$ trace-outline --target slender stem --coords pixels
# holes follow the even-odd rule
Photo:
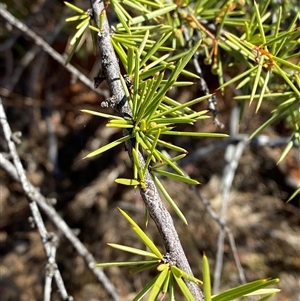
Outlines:
[[[120,301],[120,299],[113,284],[109,280],[104,273],[102,268],[95,268],[96,261],[92,254],[91,254],[65,222],[51,205],[49,205],[46,199],[33,185],[29,183],[30,188],[32,192],[32,197],[43,211],[55,225],[61,231],[74,247],[78,254],[83,257],[92,272],[107,291],[111,296],[114,301]],[[16,181],[21,182],[19,177],[16,169],[12,163],[6,159],[4,155],[0,152],[0,168],[6,171],[7,174]],[[56,278],[56,282],[60,282],[60,280]]]
[[[181,244],[176,230],[174,226],[172,218],[170,214],[163,204],[154,182],[149,172],[146,172],[145,179],[146,188],[144,189],[140,187],[140,193],[151,217],[154,221],[162,238],[169,258],[172,264],[176,264],[179,268],[192,275],[192,272]],[[101,56],[102,72],[106,77],[108,85],[112,94],[112,101],[105,103],[117,109],[121,116],[125,116],[132,115],[128,103],[124,101],[125,95],[119,78],[120,76],[120,70],[118,60],[112,45],[110,35],[110,28],[106,17],[103,24],[103,29],[98,35],[98,44]],[[105,7],[103,1],[99,0],[91,0],[91,4],[93,9],[93,13],[96,23],[99,24],[99,17]],[[194,282],[186,281],[187,285],[194,297],[198,301],[203,301],[204,299],[202,291]],[[141,168],[143,169],[146,161],[140,152],[138,156]],[[133,146],[130,141],[125,145],[132,161],[132,155],[131,151]]]
[[[48,259],[48,263],[50,264],[49,259],[53,265],[57,267],[55,259],[52,255],[52,249],[53,235],[50,235],[46,228],[44,223],[36,201],[34,195],[34,191],[28,180],[24,169],[17,151],[12,132],[8,122],[6,116],[3,106],[1,96],[0,99],[0,124],[1,124],[5,139],[6,140],[11,158],[16,169],[16,172],[25,194],[28,199],[31,212],[36,226],[41,237],[46,254]],[[72,297],[68,295],[63,281],[61,281],[62,278],[59,270],[56,268],[53,271],[53,275],[56,280],[58,287],[60,293],[63,300],[71,300]],[[49,293],[46,295],[49,297],[51,292],[48,290]]]
[[[222,184],[222,203],[219,217],[222,225],[224,226],[220,228],[218,239],[218,247],[216,259],[216,266],[214,272],[214,278],[213,293],[215,294],[219,291],[220,285],[221,274],[223,265],[224,245],[225,235],[226,216],[227,210],[229,203],[229,195],[232,184],[236,170],[243,152],[246,145],[246,141],[240,140],[237,145],[228,145],[226,150],[225,155],[226,164],[223,171]],[[238,105],[234,107],[232,113],[230,127],[230,134],[234,136],[238,134],[239,130],[239,124],[240,106]]]
[[[94,86],[90,79],[86,77],[86,76],[73,66],[71,64],[65,65],[66,58],[54,49],[43,39],[39,36],[26,25],[14,17],[10,12],[6,10],[5,4],[1,3],[0,4],[1,16],[6,20],[12,25],[20,30],[23,34],[32,39],[35,43],[35,45],[39,46],[55,60],[62,65],[72,74],[87,86],[93,90]],[[105,97],[107,97],[107,91],[96,89],[96,93]]]

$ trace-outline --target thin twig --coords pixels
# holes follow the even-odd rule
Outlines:
[[[113,284],[109,280],[101,268],[95,268],[96,261],[93,256],[76,236],[73,232],[65,222],[59,215],[52,206],[48,205],[47,200],[36,188],[29,183],[30,188],[33,193],[33,197],[38,205],[49,218],[55,225],[65,236],[69,240],[76,250],[80,256],[82,256],[91,270],[98,280],[112,297],[116,301],[120,301],[120,299]],[[16,169],[10,161],[6,159],[4,155],[0,152],[0,167],[8,173],[16,182],[20,182]]]
[[[42,301],[50,301],[51,299],[52,284],[52,280],[55,274],[56,269],[57,271],[57,266],[55,258],[56,256],[56,252],[58,245],[58,240],[57,236],[53,233],[51,238],[49,233],[50,254],[48,258],[48,263],[46,267],[45,283],[44,294],[44,300]]]
[[[42,240],[45,251],[48,258],[48,260],[51,256],[51,247],[48,240],[49,236],[36,202],[34,197],[34,193],[32,187],[28,181],[24,170],[18,154],[16,148],[15,143],[12,138],[12,133],[6,117],[1,98],[0,99],[0,121],[3,131],[5,139],[7,143],[10,155],[11,156],[19,179],[25,194],[29,201],[29,206],[36,225]],[[70,298],[67,293],[63,282],[56,281],[61,295],[64,301]],[[54,274],[55,279],[61,279],[60,271],[57,268]]]
[[[47,132],[47,152],[49,165],[48,166],[49,169],[52,173],[57,174],[59,173],[58,158],[58,140],[57,135],[53,121],[53,115],[55,114],[53,108],[53,94],[51,90],[51,84],[46,81],[45,88],[44,87],[45,93],[45,97],[47,109],[46,112],[45,120]]]
[[[238,134],[225,139],[212,143],[207,146],[202,147],[198,148],[180,161],[179,163],[181,167],[185,166],[190,163],[194,164],[200,160],[206,158],[207,156],[220,149],[223,149],[227,147],[232,144],[235,145],[243,140],[245,144],[252,146],[259,147],[269,146],[270,148],[286,146],[290,142],[291,138],[289,137],[271,137],[264,135],[260,135],[255,137],[248,141],[249,135],[247,134]],[[293,147],[299,147],[297,140],[293,140]]]
[[[238,162],[242,154],[245,147],[246,143],[245,141],[241,141],[236,145],[229,145],[226,150],[225,154],[225,158],[226,164],[223,171],[222,184],[222,203],[220,213],[220,219],[221,223],[225,226],[226,222],[226,216],[229,199],[229,194],[234,177]],[[221,274],[223,263],[225,232],[224,227],[223,226],[220,230],[218,238],[218,246],[216,260],[216,266],[214,272],[214,278],[213,293],[216,294],[219,290],[220,284]],[[235,135],[238,133],[239,123],[238,125],[239,120],[240,106],[238,105],[233,108],[231,117],[230,132],[231,135]]]
[[[204,197],[203,196],[197,187],[193,186],[192,187],[197,196],[203,204],[206,211],[217,223],[220,228],[224,229],[228,237],[230,245],[238,271],[239,277],[242,284],[246,283],[246,278],[241,264],[239,259],[236,246],[234,237],[230,229],[225,225],[223,223],[218,215],[212,208],[209,201]]]
[[[146,172],[144,182],[145,180],[146,189],[140,187],[140,193],[152,219],[153,219],[163,240],[167,254],[170,259],[169,263],[176,264],[179,268],[192,275],[192,272],[181,244],[176,230],[174,226],[172,218],[170,214],[163,204],[154,182],[149,172]],[[105,102],[106,105],[116,108],[121,116],[131,116],[132,114],[127,101],[124,102],[125,95],[120,80],[120,72],[119,63],[111,43],[110,32],[110,28],[107,19],[105,18],[102,31],[98,33],[98,44],[101,56],[102,70],[102,74],[106,77],[108,85],[113,96],[112,99]],[[103,1],[99,0],[92,0],[91,3],[93,10],[93,15],[97,24],[99,24],[99,17],[105,7]],[[198,301],[203,301],[204,299],[201,289],[194,283],[190,281],[186,281],[188,287],[194,297]],[[140,152],[138,155],[139,163],[143,170],[145,163],[144,158]],[[126,145],[127,150],[131,159],[132,159],[132,145],[130,141]]]
[[[13,71],[13,74],[9,76],[6,76],[6,81],[4,85],[7,90],[11,92],[12,92],[14,88],[19,81],[22,74],[27,67],[33,60],[38,54],[41,49],[38,45],[33,45],[31,49],[28,51],[26,53],[15,67]],[[65,16],[62,16],[60,20],[56,25],[55,28],[52,33],[45,38],[45,41],[51,45],[61,30],[65,23]],[[12,51],[11,49],[7,49],[6,51]]]
[[[193,62],[196,73],[200,78],[199,81],[199,87],[202,92],[206,95],[210,94],[210,93],[207,82],[204,78],[203,73],[201,67],[199,63],[199,52],[196,52],[193,57]],[[220,121],[218,117],[217,102],[217,98],[215,94],[212,94],[212,96],[208,98],[207,103],[208,101],[208,110],[212,113],[213,117],[214,124],[220,128],[224,128],[224,124]],[[187,29],[188,28],[184,28],[183,33],[184,38],[186,43],[186,45],[188,45],[191,38]],[[201,33],[198,31],[197,32],[200,36],[197,38],[201,39]]]
[[[88,87],[90,88],[100,95],[105,96],[103,97],[108,97],[108,91],[98,89],[94,90],[94,85],[91,80],[86,77],[86,76],[73,66],[71,64],[65,65],[66,59],[49,45],[48,43],[35,33],[28,27],[17,19],[11,14],[7,11],[6,6],[2,3],[0,3],[1,16],[11,24],[17,28],[21,31],[27,36],[31,38],[35,43],[35,44],[39,46],[55,60],[59,63],[72,74],[82,82]]]
[[[51,258],[51,252],[49,243],[47,243],[49,235],[43,224],[36,204],[38,205],[56,226],[56,227],[62,231],[66,237],[72,244],[79,254],[79,255],[83,257],[91,270],[100,282],[115,301],[120,301],[120,300],[115,288],[106,276],[101,268],[96,268],[95,266],[96,262],[93,256],[75,235],[62,218],[58,214],[52,206],[48,205],[47,201],[34,186],[29,183],[27,179],[23,168],[17,153],[14,149],[11,154],[12,158],[16,160],[15,166],[0,152],[0,167],[6,171],[16,182],[21,182],[26,195],[30,200],[29,204],[32,209],[34,218],[39,220],[36,223],[39,229],[42,233],[41,235],[45,246],[48,258]],[[1,97],[0,99],[0,119],[6,139],[10,147],[15,149],[14,142],[10,139],[11,135],[11,131],[7,121],[3,107]],[[55,279],[58,287],[61,287],[63,282],[58,269],[55,273]],[[63,288],[59,291],[64,292]],[[21,170],[20,174],[17,170]]]

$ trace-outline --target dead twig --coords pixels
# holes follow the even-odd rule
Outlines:
[[[60,54],[55,50],[43,39],[35,33],[27,26],[21,22],[8,12],[4,4],[0,3],[1,16],[12,25],[20,30],[24,34],[29,37],[33,40],[35,44],[39,46],[55,60],[63,66],[73,75],[77,78],[87,86],[93,90],[94,89],[94,85],[91,80],[86,77],[86,76],[73,66],[71,64],[65,65],[66,60],[64,56]],[[104,90],[96,89],[96,93],[105,97],[108,97],[108,91]]]
[[[16,172],[25,194],[27,197],[29,202],[29,206],[36,226],[38,230],[42,240],[46,254],[48,259],[51,258],[52,264],[56,265],[55,259],[52,255],[50,242],[49,238],[50,236],[44,224],[43,220],[36,202],[34,196],[34,192],[31,185],[28,181],[20,159],[16,149],[15,143],[12,138],[12,133],[6,117],[1,98],[0,99],[0,123],[2,127],[5,139],[7,143],[10,155],[16,168]],[[56,281],[58,288],[63,300],[72,300],[72,298],[68,295],[64,285],[63,281],[61,281],[61,275],[58,269],[55,269],[54,273],[54,277]]]
[[[216,266],[214,272],[214,278],[213,293],[216,294],[219,290],[220,285],[221,273],[223,265],[224,245],[225,236],[226,214],[228,206],[229,200],[229,194],[232,184],[234,178],[235,172],[238,166],[239,159],[241,158],[243,151],[246,145],[246,141],[241,140],[237,145],[229,145],[226,150],[225,155],[225,159],[226,163],[223,170],[222,185],[222,203],[219,218],[223,227],[220,228],[218,239],[218,245],[216,259]],[[238,134],[239,124],[239,120],[240,108],[238,104],[232,111],[230,129],[230,134],[234,136],[234,135]]]
[[[18,154],[16,148],[15,143],[12,139],[12,133],[6,117],[1,98],[0,99],[0,123],[3,129],[3,132],[9,148],[10,156],[13,160],[13,164],[0,152],[0,167],[6,171],[14,180],[21,183],[23,190],[29,201],[29,205],[36,225],[39,231],[46,253],[48,260],[48,271],[50,274],[47,280],[50,283],[51,273],[54,273],[55,280],[61,294],[63,300],[72,300],[72,297],[67,294],[63,281],[55,260],[55,245],[52,240],[53,236],[48,233],[41,216],[38,205],[50,219],[55,224],[57,228],[61,230],[77,251],[85,260],[91,270],[114,300],[119,301],[120,300],[115,288],[100,268],[95,268],[95,264],[96,262],[93,256],[75,235],[65,222],[58,214],[52,206],[48,205],[47,201],[33,185],[28,181]],[[49,284],[46,285],[47,291],[44,296],[49,296]]]

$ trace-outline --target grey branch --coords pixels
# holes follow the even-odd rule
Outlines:
[[[246,141],[240,140],[237,145],[228,145],[225,154],[225,158],[226,164],[223,171],[222,182],[222,203],[219,217],[222,224],[225,226],[226,222],[226,216],[229,200],[229,194],[232,184],[236,170],[243,152],[246,145]],[[215,294],[219,291],[221,274],[222,269],[223,265],[224,245],[225,235],[225,231],[224,227],[220,229],[218,240],[218,246],[216,260],[216,266],[214,272],[214,278],[213,293]],[[236,105],[232,111],[230,122],[230,134],[234,136],[238,133],[239,129],[239,125],[240,105]]]
[[[146,172],[145,179],[146,188],[144,189],[140,187],[140,193],[152,219],[153,219],[163,240],[167,253],[172,263],[177,265],[179,268],[192,275],[191,269],[179,239],[170,214],[163,204],[157,189],[149,172]],[[120,80],[120,70],[117,58],[111,43],[110,32],[110,28],[107,19],[105,19],[103,29],[98,35],[98,43],[101,57],[102,69],[103,74],[106,76],[108,85],[113,96],[112,98],[114,102],[110,102],[109,105],[117,109],[121,116],[125,116],[132,115],[128,103],[123,101],[125,96]],[[92,0],[91,2],[96,23],[99,24],[99,16],[104,8],[104,3],[100,0]],[[200,288],[193,282],[187,281],[187,285],[196,300],[200,301],[204,300],[203,294]],[[130,141],[125,145],[132,160],[132,145]],[[138,156],[141,167],[145,165],[144,158],[140,152]]]
[[[246,279],[238,254],[234,237],[230,229],[223,223],[218,215],[212,208],[209,201],[202,195],[199,189],[198,189],[194,186],[192,186],[192,188],[195,193],[204,206],[206,211],[211,216],[213,220],[215,220],[218,225],[220,229],[224,229],[228,237],[230,245],[236,265],[241,282],[241,283],[245,284],[246,283]]]
[[[51,267],[54,273],[54,277],[60,292],[62,296],[63,300],[72,300],[72,297],[68,295],[65,289],[60,272],[57,268],[53,246],[53,238],[50,240],[51,235],[47,232],[38,208],[38,205],[50,219],[55,224],[57,228],[61,230],[77,251],[85,260],[91,270],[110,295],[112,296],[113,300],[118,301],[120,300],[115,288],[100,268],[95,268],[96,261],[92,255],[76,236],[61,217],[60,217],[52,206],[48,205],[47,201],[43,195],[28,181],[16,149],[14,141],[12,139],[12,133],[9,125],[7,121],[5,112],[2,104],[2,100],[0,97],[0,122],[2,126],[5,138],[8,144],[9,150],[14,164],[7,160],[4,155],[0,152],[0,167],[6,171],[15,181],[21,183],[24,191],[29,200],[29,205],[36,224],[44,244],[44,246],[48,259],[49,267]],[[49,292],[49,284],[46,287]]]
[[[106,276],[101,268],[95,268],[96,261],[94,257],[81,242],[65,222],[59,215],[52,206],[48,205],[47,199],[42,195],[40,193],[35,187],[28,183],[29,186],[32,192],[32,196],[38,205],[56,226],[56,227],[62,231],[62,232],[75,248],[79,255],[83,257],[89,267],[100,283],[102,283],[104,287],[112,297],[116,301],[120,301],[115,288]],[[0,152],[0,167],[8,173],[16,182],[20,182],[16,169],[10,161],[6,159],[4,155]]]
[[[19,180],[26,195],[28,199],[31,212],[40,235],[43,242],[43,245],[47,256],[52,262],[56,266],[57,266],[54,258],[51,253],[52,253],[52,249],[49,237],[50,237],[44,224],[43,220],[36,202],[34,196],[34,192],[33,188],[28,181],[17,151],[15,143],[12,138],[12,133],[9,125],[7,121],[1,98],[0,99],[0,122],[3,130],[4,136],[8,146],[10,156],[12,157],[13,162],[16,169],[16,175]],[[59,289],[61,295],[63,300],[71,299],[68,295],[66,290],[60,273],[56,268],[53,274]],[[2,157],[1,164],[3,160]]]
[[[88,87],[93,90],[94,88],[92,81],[86,77],[86,76],[73,66],[71,64],[65,65],[66,58],[60,54],[55,50],[43,39],[35,33],[28,27],[17,19],[11,14],[6,9],[5,4],[0,3],[0,10],[1,14],[0,15],[12,25],[20,30],[24,34],[32,39],[35,43],[35,44],[39,46],[55,60],[62,65],[72,74]],[[96,93],[105,97],[108,97],[107,91],[97,89]]]

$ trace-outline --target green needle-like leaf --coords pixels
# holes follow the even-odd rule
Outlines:
[[[250,102],[250,106],[252,102],[255,94],[256,93],[260,78],[262,70],[262,68],[264,61],[264,56],[262,56],[259,58],[258,67],[255,76],[254,84],[253,85],[251,94],[249,102]]]
[[[270,288],[268,289],[260,289],[253,292],[245,295],[246,296],[252,296],[266,294],[272,294],[282,291],[279,289],[274,288]]]
[[[89,17],[85,14],[81,15],[83,14],[79,15],[78,15],[70,17],[65,20],[66,22],[70,22],[77,21],[88,18]]]
[[[144,57],[142,58],[141,65],[142,66],[156,53],[161,46],[162,45],[167,41],[172,34],[171,31],[169,34],[165,34],[149,49]]]
[[[152,289],[148,298],[148,301],[155,301],[159,293],[162,289],[163,284],[165,281],[167,277],[168,273],[168,269],[166,268],[167,269],[163,269],[160,273],[152,287]]]
[[[293,92],[288,92],[278,93],[274,92],[276,93],[267,93],[263,96],[266,98],[273,98],[281,96],[289,96],[293,95]],[[235,96],[234,99],[239,100],[247,100],[251,97],[248,95],[238,95],[240,96]],[[260,94],[256,94],[255,96],[254,94],[254,99],[260,97]]]
[[[150,144],[146,144],[144,141],[144,138],[141,138],[140,133],[142,132],[136,132],[135,136],[136,140],[144,151],[149,155],[150,154],[150,150],[151,148]],[[153,155],[152,154],[151,159],[154,163],[155,162],[157,161],[155,156]],[[144,174],[142,169],[139,164],[140,171],[139,171],[142,175],[144,178]]]
[[[133,227],[134,233],[135,231],[138,236],[143,242],[157,257],[157,258],[162,259],[163,256],[155,245],[149,237],[138,227]]]
[[[134,301],[138,301],[143,300],[144,297],[151,289],[159,276],[159,274],[156,276],[147,283],[142,290],[133,300]]]
[[[286,146],[282,153],[281,154],[281,155],[277,163],[278,164],[285,158],[287,154],[291,149],[293,146],[294,142],[292,139]]]
[[[278,119],[283,117],[288,113],[285,109],[285,111],[278,113],[275,114],[270,118],[262,125],[257,129],[250,135],[249,140],[250,140],[265,128],[269,125],[271,124]]]
[[[175,290],[174,275],[173,277],[172,273],[170,273],[170,277],[168,290],[169,298],[170,301],[176,301],[175,296]]]
[[[181,136],[198,137],[202,137],[219,138],[225,138],[229,136],[227,134],[219,133],[206,133],[194,132],[190,132],[172,131],[168,131],[166,132],[162,132],[162,134],[168,135]]]
[[[141,43],[140,42],[140,47],[138,49],[137,55],[139,59],[140,59],[144,49],[149,37],[149,31],[148,29],[145,33],[144,37]]]
[[[136,48],[132,47],[128,47],[128,55],[127,66],[128,64],[127,71],[128,75],[133,75],[134,65],[134,56],[136,52]]]
[[[133,116],[133,119],[138,123],[145,117],[143,116],[147,116],[147,110],[151,103],[153,99],[157,89],[159,86],[164,75],[164,73],[162,73],[155,77],[154,81],[149,88],[146,95],[144,100],[141,104],[138,111],[137,112],[137,116]]]
[[[111,41],[113,46],[119,57],[125,69],[127,68],[127,55],[124,50],[122,46],[119,42],[114,39],[114,37],[113,35]]]
[[[212,301],[228,301],[233,300],[240,297],[245,296],[245,295],[268,286],[278,283],[279,279],[275,279],[271,280],[259,280],[242,285],[232,289],[230,289],[217,295],[212,297]]]
[[[263,27],[263,23],[261,18],[258,6],[255,0],[254,3],[254,10],[256,14],[256,18],[257,20],[258,26],[261,36],[262,40],[262,44],[266,43],[265,32]]]
[[[89,18],[86,18],[76,26],[76,29],[80,29],[82,27],[86,25],[86,23],[90,22],[89,21]]]
[[[72,4],[68,2],[64,1],[65,5],[71,9],[81,14],[84,14],[85,12],[85,11]]]
[[[276,64],[274,65],[277,72],[283,77],[286,82],[291,88],[294,91],[298,98],[300,98],[300,89],[297,88],[289,78],[285,71],[284,71]]]
[[[126,212],[120,209],[119,209],[121,213],[127,220],[132,226],[135,232],[136,232],[138,236],[143,242],[152,252],[154,254],[159,258],[161,259],[162,258],[162,254],[151,240],[141,229],[131,218]]]
[[[111,0],[110,3],[112,8],[114,12],[117,16],[122,25],[128,33],[131,33],[130,29],[127,23],[128,19],[128,16],[126,12],[124,15],[124,11],[122,7],[119,3],[118,1]]]
[[[156,115],[153,117],[157,118],[168,115],[174,112],[185,109],[185,108],[189,108],[196,104],[208,99],[213,95],[211,94],[210,94],[194,99],[183,104],[179,104],[179,102],[177,105],[170,109],[158,114],[154,114]],[[207,111],[206,110],[201,112],[203,112],[204,115]]]
[[[186,149],[185,151],[185,149],[178,146],[174,145],[171,143],[166,142],[162,140],[158,139],[158,144],[162,145],[163,146],[172,150],[186,154],[188,153]]]
[[[138,92],[138,96],[139,96],[136,104],[135,104],[136,106],[135,113],[131,113],[134,115],[132,116],[136,116],[141,104],[142,103],[144,102],[146,93],[149,88],[149,81],[145,81],[147,82],[143,82],[143,85],[140,84],[141,91],[140,89]]]
[[[160,103],[163,99],[163,97],[171,87],[176,80],[179,75],[185,67],[195,53],[198,49],[202,42],[200,39],[192,48],[188,54],[180,61],[179,61],[177,65],[172,71],[172,72],[165,85],[161,87],[157,93],[154,97],[146,112],[147,116],[147,121],[149,122],[156,111]]]
[[[294,197],[295,199],[296,195],[300,194],[300,185],[296,190],[290,197],[287,202],[290,202]]]
[[[138,175],[140,179],[141,182],[145,181],[144,180],[144,176],[143,171],[140,165],[139,159],[138,158],[138,154],[139,150],[138,149],[138,145],[141,144],[142,140],[139,136],[137,132],[135,136],[135,137],[138,143],[137,145],[136,143],[136,148],[133,148],[132,151],[133,161],[134,165],[137,169]],[[143,184],[141,183],[140,183],[141,185]]]
[[[178,285],[181,291],[184,295],[187,300],[190,301],[195,301],[194,297],[193,296],[185,283],[182,279],[182,278],[175,275],[174,274],[174,278]]]
[[[123,128],[123,129],[127,128],[131,128],[135,127],[131,124],[114,123],[110,123],[110,122],[106,124],[106,127],[111,128]]]
[[[176,213],[183,223],[187,225],[188,223],[184,215],[168,193],[162,184],[157,177],[153,174],[152,175],[153,179],[158,188],[161,192],[174,211]]]
[[[110,143],[101,147],[98,149],[92,152],[83,158],[84,159],[93,157],[98,155],[120,144],[130,139],[131,137],[131,135],[127,135]]]
[[[245,77],[245,79],[250,78],[248,77],[252,72],[256,72],[256,70],[258,67],[258,65],[256,65],[242,73],[230,80],[225,82],[222,86],[221,85],[219,89],[222,89]]]
[[[264,83],[262,89],[260,93],[260,97],[259,97],[256,109],[256,113],[257,113],[260,107],[266,91],[270,76],[271,71],[270,73],[269,69],[266,74],[266,76],[264,80]],[[250,102],[251,104],[251,97],[253,101],[253,99],[255,95],[255,93],[253,94],[251,94]]]
[[[186,175],[181,168],[176,165],[176,163],[175,163],[166,156],[168,155],[165,155],[162,151],[160,155],[163,160],[171,167],[180,175],[182,176],[186,176]],[[158,169],[157,165],[155,165],[155,168]]]
[[[169,289],[170,280],[171,278],[171,273],[169,269],[163,285],[162,290],[163,295],[165,295]]]
[[[199,182],[190,178],[186,176],[183,176],[166,171],[158,169],[153,168],[153,172],[157,173],[170,178],[184,182],[189,184],[196,185],[200,184]]]
[[[108,243],[108,245],[116,249],[121,250],[126,252],[131,253],[142,256],[149,257],[157,259],[157,256],[154,254],[150,252],[143,250],[127,246],[123,245],[116,244],[112,243]]]
[[[135,261],[119,262],[115,262],[99,263],[95,264],[95,267],[104,267],[121,266],[126,266],[141,265],[151,263],[149,262],[156,263],[157,265],[157,261],[143,260],[139,261]]]
[[[145,67],[143,68],[143,72],[145,72],[150,69],[154,70],[153,69],[154,67],[162,62],[163,62],[168,58],[170,54],[166,54],[162,56],[156,60],[149,64]]]
[[[133,97],[132,104],[133,102],[132,109],[132,113],[134,117],[136,114],[139,92],[139,79],[140,59],[138,53],[136,53],[135,56],[134,77],[133,93]]]
[[[177,5],[171,4],[172,5],[167,5],[167,6],[161,9],[156,10],[150,13],[133,18],[130,22],[130,25],[132,25],[144,22],[144,21],[148,21],[147,22],[152,19],[159,17],[177,8]],[[121,27],[120,26],[118,23],[117,28],[117,29]],[[122,24],[124,27],[123,23]]]
[[[156,77],[156,75],[165,70],[168,65],[167,66],[162,64],[163,65],[158,65],[150,69],[142,69],[141,72],[140,76],[140,80],[144,80],[152,76],[152,77]]]
[[[178,161],[185,157],[186,155],[187,154],[183,154],[179,155],[175,157],[169,159],[169,161],[174,162]],[[161,163],[155,164],[155,167],[158,168],[159,168],[169,165],[169,162],[165,162]]]
[[[71,51],[68,56],[66,60],[65,65],[68,65],[76,51],[80,42],[80,39],[77,39],[71,50]]]
[[[94,26],[90,25],[89,24],[89,28],[94,31],[98,33],[100,30],[100,29]],[[92,36],[94,36],[93,34]]]
[[[145,175],[147,170],[148,170],[149,165],[153,156],[155,156],[154,152],[155,152],[156,147],[158,139],[160,135],[160,128],[156,133],[152,143],[152,145],[150,149],[150,154],[149,154],[145,163],[144,169],[143,170],[143,174]]]
[[[124,118],[114,115],[112,115],[108,114],[95,111],[84,109],[83,109],[79,111],[81,111],[81,112],[97,116],[109,119],[117,120],[121,120],[121,121],[125,120]],[[127,120],[126,121],[127,123]]]
[[[120,76],[119,78],[121,82],[125,95],[126,99],[130,102],[131,100],[131,96],[129,90],[128,91],[129,87],[128,88],[127,84],[123,76]]]
[[[300,72],[300,66],[298,66],[290,62],[286,59],[283,59],[278,57],[274,57],[274,59],[276,62],[281,64],[285,66],[295,70],[296,71]],[[296,57],[300,57],[300,53],[296,55],[294,56]]]
[[[133,164],[133,171],[134,179],[138,179],[139,178],[138,174],[139,175],[138,167],[140,170],[140,167],[141,169],[140,164]],[[138,135],[135,136],[136,141],[135,146],[135,151],[138,151],[139,149],[140,143],[138,137]]]
[[[130,1],[126,0],[122,0],[122,4],[123,3],[129,6],[138,11],[144,12],[145,13],[149,13],[150,11],[144,6],[140,3],[138,2]]]
[[[152,156],[153,155],[158,161],[162,162],[162,159],[160,155],[160,152],[156,149],[152,147],[153,143],[154,142],[150,142],[147,136],[142,132],[140,132],[140,135],[142,140],[146,146],[145,150],[149,150],[150,152],[148,153]]]
[[[70,43],[70,45],[74,45],[77,41],[78,39],[79,41],[84,32],[87,28],[89,25],[89,20],[85,20],[82,24],[81,28],[79,29],[71,40]]]
[[[199,285],[203,284],[203,282],[197,278],[192,275],[189,274],[175,266],[171,266],[171,270],[174,276],[182,278],[184,278],[193,282],[194,282]]]
[[[205,254],[204,253],[202,260],[202,266],[203,280],[203,284],[204,282],[203,288],[205,299],[207,301],[211,301],[211,287],[210,272],[209,263],[207,258]]]
[[[115,182],[119,184],[130,186],[137,186],[141,183],[139,181],[134,179],[118,178],[119,179],[115,179]]]
[[[189,81],[178,81],[174,82],[173,88],[174,87],[184,87],[193,85],[196,83]],[[164,81],[163,79],[162,84],[166,83],[165,79]]]

